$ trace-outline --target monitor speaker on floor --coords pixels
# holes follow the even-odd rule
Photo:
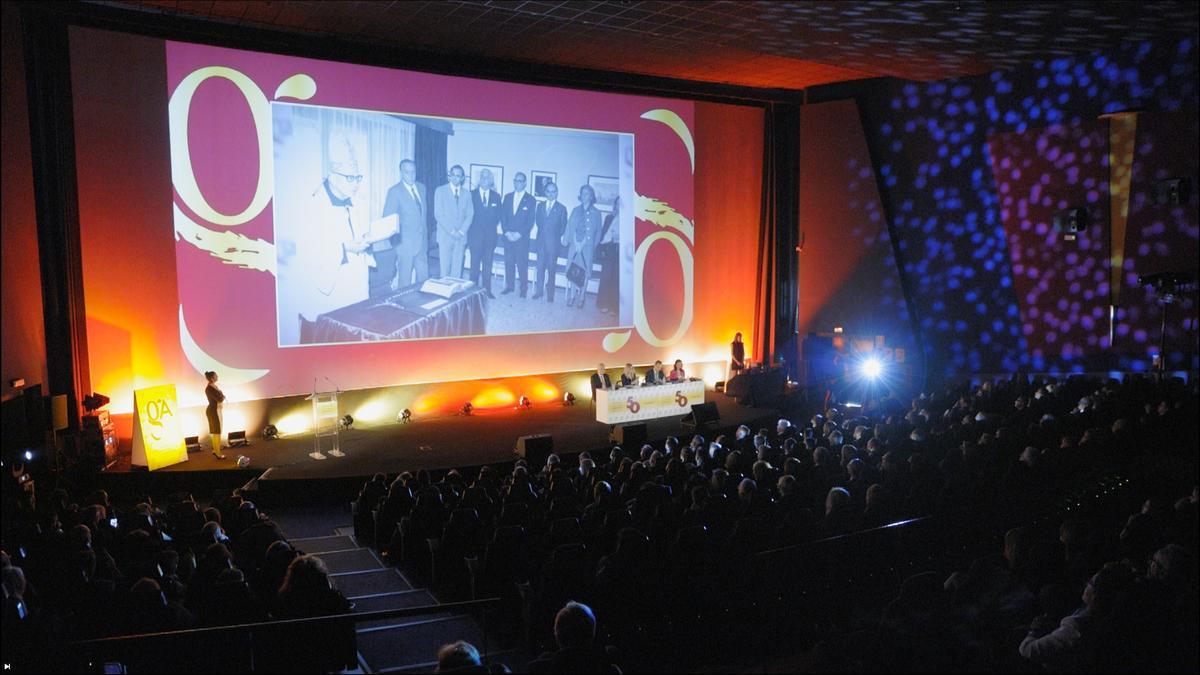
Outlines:
[[[715,423],[719,421],[719,413],[715,402],[708,402],[699,404],[693,404],[691,412],[681,420],[684,427],[694,429],[702,427],[710,423]]]
[[[522,436],[517,439],[516,454],[526,460],[534,471],[540,470],[545,464],[548,456],[554,452],[552,435],[547,434]]]
[[[628,451],[631,447],[636,453],[646,442],[648,437],[647,426],[644,422],[615,426],[610,435],[610,440]]]

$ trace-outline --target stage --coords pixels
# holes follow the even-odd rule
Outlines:
[[[610,426],[595,421],[595,413],[587,400],[580,400],[573,406],[538,404],[523,410],[508,408],[476,411],[472,416],[447,415],[417,419],[407,424],[391,421],[373,424],[355,423],[351,429],[340,431],[340,448],[345,457],[316,460],[309,457],[314,448],[314,434],[308,433],[268,440],[253,438],[249,446],[226,449],[227,460],[218,460],[207,450],[189,455],[189,461],[158,470],[152,476],[183,478],[177,475],[198,472],[222,473],[236,471],[243,475],[253,470],[259,486],[272,481],[307,481],[364,477],[379,472],[391,474],[422,469],[442,469],[512,462],[518,436],[537,434],[552,434],[556,453],[565,454],[608,449]],[[777,413],[774,409],[745,407],[720,392],[710,390],[705,393],[706,401],[716,401],[721,421],[701,432],[711,438],[718,429],[731,429],[741,424],[773,427]],[[681,427],[682,414],[647,422],[648,439],[653,442],[672,435],[691,437]],[[127,454],[105,473],[129,472],[130,468]],[[237,470],[235,459],[241,454],[251,459],[248,469]]]

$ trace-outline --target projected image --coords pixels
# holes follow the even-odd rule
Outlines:
[[[633,140],[630,134],[383,113],[272,102],[278,345],[289,346],[518,334],[619,327],[632,325],[632,253],[633,214],[620,206],[633,195]]]

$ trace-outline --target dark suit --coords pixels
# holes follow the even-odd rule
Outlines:
[[[398,280],[397,284],[400,289],[415,283],[420,284],[428,278],[428,232],[427,228],[428,196],[423,183],[414,183],[419,200],[414,199],[407,185],[401,182],[389,188],[386,196],[382,216],[397,214],[399,218],[398,233],[385,242],[373,246],[377,266],[370,269],[370,297],[376,297],[389,294],[394,280]],[[413,282],[414,269],[416,274]]]
[[[591,380],[592,400],[595,401],[596,397],[596,391],[601,388],[606,389],[612,389],[612,384],[609,375],[605,372],[602,382],[599,373],[593,373],[591,376]]]
[[[538,258],[538,269],[535,281],[535,297],[541,295],[543,286],[549,300],[553,302],[555,291],[555,280],[557,268],[557,260],[561,251],[561,240],[565,232],[568,215],[566,208],[562,203],[556,201],[553,208],[548,211],[546,207],[548,202],[544,201],[537,204],[534,221],[538,228],[537,242],[535,248]]]
[[[661,384],[666,382],[667,374],[665,373],[660,376],[652,366],[647,372],[645,378],[646,384]]]
[[[505,290],[511,291],[514,287],[514,279],[520,283],[519,291],[520,297],[525,297],[530,246],[529,235],[533,225],[536,206],[536,199],[526,191],[514,210],[514,192],[505,195],[501,210],[501,225],[504,233],[516,232],[521,236],[515,241],[511,241],[506,237],[502,240],[505,254]]]
[[[479,188],[472,191],[474,213],[468,234],[468,243],[471,256],[470,273],[471,280],[491,291],[493,259],[497,238],[497,226],[501,220],[502,199],[500,194],[494,190],[489,190],[486,203],[481,196]]]

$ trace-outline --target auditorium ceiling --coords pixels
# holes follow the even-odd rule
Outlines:
[[[168,1],[97,3],[305,34],[332,35],[357,41],[390,44],[483,59],[499,58],[762,88],[800,89],[815,85],[882,76],[916,80],[932,80],[1004,69],[1025,63],[1111,48],[1119,42],[1174,39],[1197,35],[1200,3],[1160,1],[1044,2],[911,0],[799,2],[724,0],[677,2],[657,0],[608,1],[488,0],[293,2],[267,1]]]

